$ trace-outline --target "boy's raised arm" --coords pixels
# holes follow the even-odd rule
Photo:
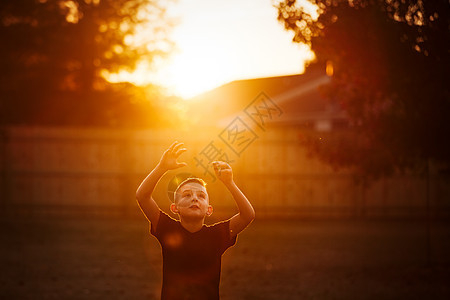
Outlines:
[[[159,220],[159,208],[152,196],[153,191],[161,177],[169,170],[175,169],[187,165],[183,162],[181,163],[177,162],[177,158],[187,149],[183,148],[182,149],[183,143],[174,142],[163,154],[158,164],[143,181],[136,192],[136,198],[140,208],[146,217],[152,224],[156,225]]]
[[[232,168],[228,163],[218,161],[213,163],[214,169],[217,177],[223,182],[232,195],[238,207],[239,213],[234,216],[230,219],[230,234],[232,237],[235,236],[244,229],[254,220],[255,216],[255,212],[253,207],[249,201],[243,193],[238,187],[235,183],[233,179]]]

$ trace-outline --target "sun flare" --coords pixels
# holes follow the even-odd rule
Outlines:
[[[262,77],[298,74],[304,71],[304,62],[313,59],[314,55],[308,47],[292,43],[292,34],[284,30],[277,20],[277,11],[272,5],[272,0],[265,0],[266,4],[255,7],[253,1],[247,0],[224,2],[217,8],[217,2],[200,0],[181,0],[172,7],[172,15],[180,16],[180,21],[170,37],[177,47],[170,57],[163,59],[156,59],[151,66],[145,61],[141,61],[133,72],[123,70],[114,74],[104,73],[103,76],[110,82],[128,81],[137,85],[143,85],[151,83],[160,85],[166,89],[167,93],[187,99],[231,81],[235,80]]]

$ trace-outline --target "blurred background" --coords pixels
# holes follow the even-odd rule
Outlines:
[[[161,285],[161,253],[157,241],[148,234],[148,223],[138,208],[134,195],[139,184],[157,163],[162,153],[174,140],[183,141],[189,150],[180,158],[189,166],[165,174],[153,194],[162,210],[169,212],[171,190],[184,177],[193,175],[205,178],[214,212],[208,224],[231,217],[237,211],[231,195],[214,176],[210,161],[223,160],[232,164],[235,180],[256,208],[257,220],[240,235],[238,244],[224,254],[221,287],[222,299],[449,299],[448,281],[450,277],[450,152],[449,131],[450,96],[448,83],[450,4],[447,0],[426,1],[366,0],[229,1],[177,0],[3,0],[0,4],[0,155],[1,255],[0,295],[5,299],[158,299]]]

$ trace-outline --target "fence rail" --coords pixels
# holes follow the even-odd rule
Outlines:
[[[5,208],[50,208],[54,210],[77,207],[81,209],[118,210],[129,211],[135,207],[134,194],[139,183],[158,161],[165,148],[174,140],[184,140],[189,150],[183,157],[189,166],[169,173],[160,182],[154,193],[162,207],[168,206],[167,190],[171,179],[178,173],[187,173],[206,178],[212,204],[228,214],[235,210],[234,202],[223,186],[208,175],[195,159],[214,138],[214,133],[191,134],[185,132],[145,130],[141,131],[121,130],[9,127],[2,129],[0,143],[1,205]],[[239,155],[230,156],[237,183],[251,200],[259,214],[264,216],[341,217],[363,216],[390,217],[420,216],[426,212],[426,179],[416,175],[385,178],[365,188],[356,184],[350,172],[335,172],[328,166],[308,157],[297,141],[295,132],[278,131],[274,129],[262,136]],[[430,197],[433,214],[448,216],[450,208],[450,180],[433,173],[430,179]]]

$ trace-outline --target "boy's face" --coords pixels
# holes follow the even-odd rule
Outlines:
[[[212,213],[212,207],[209,203],[209,198],[205,187],[198,183],[193,182],[189,182],[180,187],[177,192],[175,198],[175,202],[176,210],[172,210],[177,213],[184,218],[204,218]]]

